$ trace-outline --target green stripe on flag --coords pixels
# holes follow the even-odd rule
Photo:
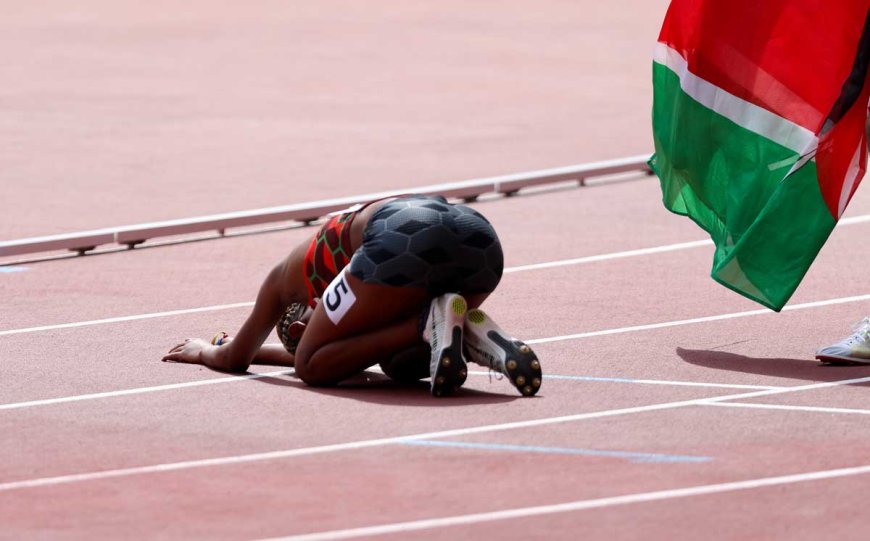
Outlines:
[[[716,248],[711,276],[717,281],[741,294],[777,311],[783,307],[795,290],[836,224],[826,206],[819,189],[815,162],[811,160],[788,176],[799,157],[797,153],[737,124],[694,100],[682,90],[678,76],[664,65],[654,62],[653,75],[654,88],[653,127],[656,153],[650,164],[661,180],[664,205],[672,212],[689,217],[710,234]]]

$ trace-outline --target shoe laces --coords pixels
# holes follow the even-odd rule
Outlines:
[[[494,374],[496,381],[501,381],[505,376],[504,372],[495,366],[496,362],[482,351],[479,356],[484,356],[490,362],[485,367],[488,371],[489,382],[492,383]],[[466,342],[463,346],[463,360],[468,361],[470,347]]]
[[[866,317],[861,320],[853,325],[853,329],[854,333],[851,337],[853,341],[857,341],[870,342],[870,317]]]
[[[490,367],[488,370],[489,383],[492,383],[493,379],[493,374],[496,381],[500,381],[504,379],[505,375],[503,372],[499,371],[494,368]]]

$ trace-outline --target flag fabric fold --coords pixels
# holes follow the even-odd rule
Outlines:
[[[867,158],[865,126],[870,88],[870,0],[730,0],[672,0],[653,56],[653,132],[656,152],[649,163],[660,179],[664,205],[673,212],[689,217],[709,233],[716,246],[711,276],[722,285],[779,312],[799,284],[844,211],[863,176]]]

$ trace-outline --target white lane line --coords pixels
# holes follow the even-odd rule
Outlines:
[[[762,385],[732,384],[670,380],[657,380],[614,377],[588,376],[572,375],[544,374],[543,379],[548,380],[556,380],[611,383],[624,383],[650,385],[695,387],[702,388],[712,388],[758,390],[776,389],[785,388],[784,386]],[[492,378],[495,372],[480,370],[468,370],[468,376],[484,376]],[[378,366],[371,366],[366,371],[385,374]]]
[[[527,344],[538,344],[595,337],[608,335],[642,331],[725,320],[761,315],[776,314],[767,308],[761,309],[681,320],[617,328],[544,338],[527,340]],[[859,295],[791,305],[784,307],[782,311],[794,311],[870,300],[870,294]]]
[[[237,382],[276,376],[293,374],[295,370],[289,369],[265,373],[247,374],[223,378],[219,378],[180,383],[103,392],[21,402],[0,404],[0,411],[81,401],[163,391],[202,386]]]
[[[536,344],[593,337],[687,325],[776,313],[767,308],[761,309],[681,320],[601,330],[530,340],[525,341],[530,344]],[[105,324],[133,321],[146,319],[247,307],[253,306],[253,302],[236,303],[129,316],[17,329],[0,331],[0,337],[4,336]],[[782,312],[800,310],[870,300],[870,294],[859,295],[791,305],[783,308]]]
[[[696,248],[713,245],[712,240],[706,239],[658,246],[583,257],[535,264],[530,264],[506,268],[504,270],[505,274],[535,270],[539,270],[564,266],[599,262],[631,257],[657,254]],[[846,226],[870,222],[870,214],[841,219],[836,226]]]
[[[253,301],[249,302],[244,302],[209,306],[197,308],[183,309],[152,313],[85,321],[8,330],[0,331],[0,336],[4,336],[45,331],[82,327],[95,325],[108,324],[132,321],[197,313],[232,309],[244,307],[250,307],[254,305]]]
[[[81,482],[143,474],[166,472],[204,467],[228,465],[280,459],[375,447],[401,443],[407,440],[436,439],[534,427],[638,413],[666,410],[716,402],[805,391],[866,382],[870,381],[870,377],[859,378],[792,387],[680,401],[546,418],[407,435],[287,450],[161,464],[24,480],[0,483],[0,492]]]
[[[626,327],[568,335],[537,339],[527,340],[528,344],[537,344],[578,339],[622,333],[643,331],[669,327],[774,313],[766,309],[760,309],[751,311],[728,314],[638,326]],[[80,400],[85,400],[89,398],[103,398],[141,392],[150,392],[148,387],[144,390],[134,389],[51,399],[57,402],[36,401],[20,403],[0,404],[0,410],[17,408]],[[613,378],[612,381],[669,385],[682,385],[702,387],[761,389],[777,389],[780,387],[754,386],[683,382],[657,382],[653,380],[636,380]],[[844,303],[861,301],[870,299],[870,294],[866,295],[799,304],[785,307],[783,311],[790,310],[799,310]],[[207,384],[201,382],[175,384],[174,388]],[[189,311],[177,311],[174,313],[184,313],[197,312],[215,308],[194,309]],[[551,376],[555,378],[570,379],[574,376]],[[488,372],[471,372],[482,375],[488,375]],[[227,308],[236,307],[240,305],[222,305]],[[238,378],[226,378],[226,383]],[[168,387],[164,386],[154,390],[163,390]],[[596,378],[586,378],[591,382]],[[93,322],[86,322],[81,325]]]
[[[118,323],[148,319],[238,308],[246,308],[254,305],[254,301],[217,305],[198,308],[182,309],[152,313],[59,324],[7,330],[0,331],[0,337],[21,334],[81,327],[96,325]],[[504,273],[518,272],[540,268],[544,268],[601,261],[670,251],[708,244],[712,241],[695,241],[651,248],[618,252],[568,260],[515,267],[504,268]]]
[[[870,464],[855,467],[826,470],[779,476],[666,490],[587,500],[580,500],[558,504],[495,511],[380,525],[274,538],[267,541],[328,541],[400,533],[430,529],[522,518],[657,501],[680,498],[692,497],[768,487],[862,475],[870,473]]]
[[[837,227],[842,226],[852,225],[870,222],[870,214],[866,214],[847,218],[843,218],[837,223]]]
[[[671,386],[680,386],[704,388],[713,388],[759,390],[776,389],[785,388],[782,386],[751,385],[739,384],[728,384],[697,382],[668,380],[656,380],[625,378],[611,377],[582,376],[562,375],[554,375],[544,374],[543,379],[579,381],[590,382],[605,382]],[[480,371],[470,371],[468,375],[488,375],[488,372]]]
[[[568,335],[537,339],[527,340],[528,344],[537,344],[578,339],[622,333],[633,332],[714,321],[775,313],[765,309],[682,320],[645,325],[619,328]],[[852,302],[856,302],[870,299],[870,294],[858,296],[799,304],[785,307],[783,311],[791,311]],[[670,384],[678,384],[729,388],[722,384],[699,384],[672,382]],[[83,400],[87,398],[69,397],[54,400],[65,401]],[[14,404],[0,405],[0,410],[21,407]],[[116,396],[113,391],[105,393],[99,393],[100,397]],[[117,391],[126,394],[135,394],[137,390],[131,389],[126,391]],[[189,384],[177,384],[180,388]],[[237,305],[223,305],[227,307],[233,307]],[[486,372],[477,372],[481,374],[489,374]],[[206,309],[197,309],[194,311],[200,311]],[[230,377],[227,381],[233,380]]]
[[[852,378],[851,379],[817,383],[791,387],[785,387],[777,389],[762,390],[735,395],[730,395],[722,397],[717,397],[702,399],[697,399],[696,403],[703,405],[726,401],[738,400],[789,393],[806,391],[870,382],[870,377]]]
[[[703,403],[699,405],[738,408],[763,409],[790,411],[829,413],[844,414],[853,414],[870,415],[870,410],[864,409],[807,406],[767,404],[755,403]]]
[[[556,261],[510,267],[504,269],[505,274],[565,266],[599,262],[624,258],[664,253],[712,245],[712,241],[708,239],[610,253]],[[253,301],[236,303],[135,315],[61,324],[49,325],[0,331],[0,337],[12,335],[45,331],[124,322],[163,317],[254,306]],[[838,226],[870,222],[870,215],[861,215],[840,220]],[[765,309],[744,313],[738,317],[771,312]],[[728,316],[712,316],[716,318],[724,319]],[[795,309],[787,306],[784,310]],[[601,331],[605,334],[612,333],[607,331]],[[670,324],[682,324],[678,322]]]
[[[28,401],[0,404],[0,411],[43,406],[82,401],[181,389],[209,385],[238,382],[252,379],[295,374],[292,368],[279,371],[264,373],[258,373],[222,378],[138,388],[127,389]],[[785,387],[779,386],[768,386],[708,383],[679,381],[655,380],[638,380],[626,378],[587,377],[581,376],[544,375],[544,379],[598,382],[626,383],[707,388],[742,389],[779,389]],[[469,375],[490,377],[492,373],[485,371],[468,371]],[[383,374],[382,370],[377,367],[370,367],[367,371]]]
[[[516,272],[545,269],[564,266],[589,263],[646,255],[662,253],[687,249],[704,246],[713,245],[711,240],[696,241],[666,245],[655,247],[618,252],[584,257],[564,260],[519,266],[504,269],[504,273],[508,274]]]

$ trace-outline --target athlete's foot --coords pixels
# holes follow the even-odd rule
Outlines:
[[[819,349],[816,353],[816,359],[824,363],[834,364],[843,363],[853,363],[870,364],[870,317],[866,317],[855,325],[853,334],[834,344]]]
[[[432,299],[423,332],[423,338],[430,346],[431,352],[430,363],[431,391],[433,396],[442,396],[454,393],[467,379],[467,368],[462,354],[463,330],[467,305],[465,299],[457,294],[446,294]]]
[[[484,312],[478,309],[472,309],[467,313],[464,340],[466,358],[470,361],[506,375],[523,396],[533,396],[540,388],[542,380],[542,372],[539,359],[528,345],[517,339],[513,338],[504,331]]]

